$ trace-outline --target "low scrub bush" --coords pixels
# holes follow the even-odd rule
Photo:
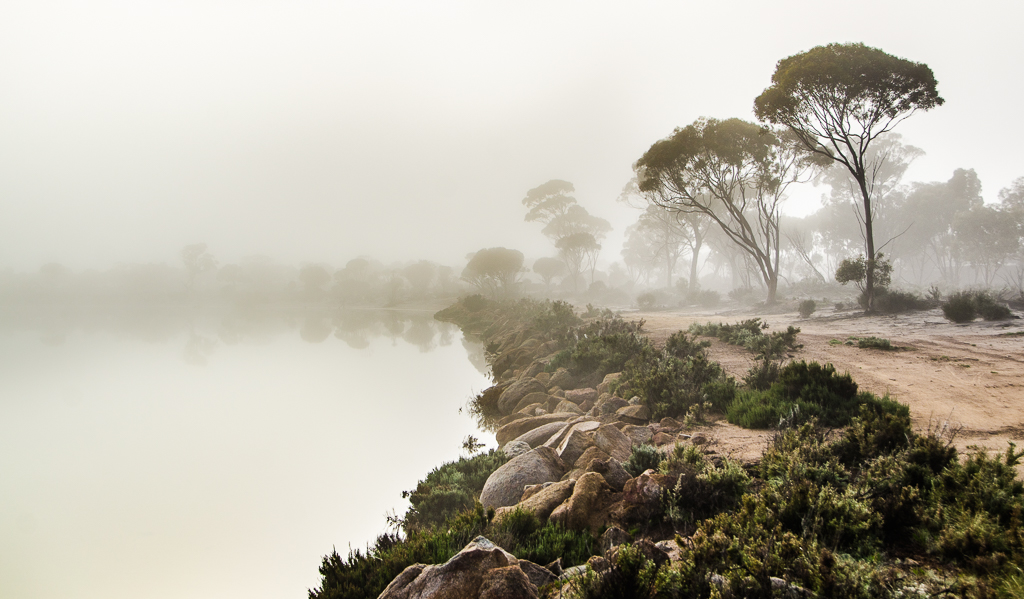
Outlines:
[[[1008,306],[999,302],[987,292],[983,291],[979,291],[974,293],[974,301],[978,313],[983,319],[988,321],[1005,320],[1011,318],[1012,314]]]
[[[631,455],[623,465],[623,467],[631,476],[635,477],[649,469],[658,470],[661,463],[665,460],[665,456],[655,447],[647,443],[633,446]]]
[[[656,309],[658,305],[657,302],[657,295],[653,292],[646,292],[637,296],[636,300],[638,308],[643,311],[650,311]]]
[[[606,571],[600,572],[589,570],[576,584],[574,597],[581,599],[659,599],[682,596],[683,584],[680,574],[667,563],[659,564],[645,556],[641,550],[627,543],[619,546],[614,561]]]
[[[977,309],[971,292],[965,291],[960,291],[949,296],[946,302],[942,304],[942,310],[943,314],[947,319],[957,323],[964,323],[972,321],[977,317]]]
[[[762,322],[759,318],[755,318],[733,324],[709,323],[702,325],[695,323],[690,326],[688,330],[692,335],[715,337],[727,343],[744,347],[757,355],[758,359],[777,359],[789,352],[803,347],[796,342],[796,337],[801,329],[790,326],[784,331],[778,331],[765,335],[762,331],[768,328],[768,324]]]
[[[696,342],[680,331],[669,338],[664,349],[659,350],[650,345],[645,347],[626,363],[620,385],[627,385],[630,390],[640,396],[651,411],[655,420],[666,416],[683,417],[694,404],[710,403],[714,409],[724,410],[735,395],[735,382],[727,376],[718,364],[709,359],[705,344]]]
[[[727,416],[731,423],[747,428],[766,428],[792,426],[816,417],[825,426],[844,426],[859,413],[859,405],[868,404],[890,405],[868,392],[858,393],[856,384],[848,373],[839,375],[831,364],[821,365],[816,362],[799,361],[790,363],[781,369],[778,379],[768,389],[760,391],[755,389],[740,391],[728,409]]]
[[[473,507],[488,477],[508,460],[502,451],[492,449],[487,453],[446,463],[434,469],[422,480],[418,482],[415,490],[403,492],[402,496],[409,499],[412,504],[403,521],[403,526],[408,530],[440,525],[450,518]]]
[[[565,336],[567,349],[563,350],[547,365],[546,370],[552,372],[561,367],[567,367],[575,376],[595,374],[602,377],[609,373],[622,371],[627,361],[650,346],[650,342],[646,336],[642,334],[643,321],[634,322],[626,321],[617,316],[602,317],[570,330]]]
[[[898,348],[892,345],[888,339],[873,337],[858,338],[857,343],[858,347],[862,349],[878,349],[888,351],[892,351]]]
[[[812,299],[807,299],[800,302],[798,306],[798,312],[801,317],[805,319],[810,317],[814,313],[816,309],[816,302]]]
[[[895,314],[918,310],[926,310],[933,306],[928,301],[913,293],[885,288],[875,288],[874,293],[874,311],[883,314]],[[862,292],[858,298],[858,303],[863,309],[867,309],[867,299],[866,292]]]
[[[752,479],[738,463],[725,459],[719,466],[707,460],[701,452],[692,446],[683,446],[676,444],[671,456],[662,463],[661,472],[678,477],[675,484],[662,495],[662,502],[665,518],[677,528],[686,529],[694,523],[724,511],[731,510],[738,506],[741,498],[751,487]]]

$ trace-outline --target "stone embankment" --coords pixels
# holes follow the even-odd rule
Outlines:
[[[558,343],[537,338],[525,330],[504,330],[487,340],[498,382],[478,397],[479,408],[496,420],[498,444],[511,459],[490,475],[479,498],[484,507],[495,510],[494,520],[498,523],[520,509],[533,513],[541,523],[553,521],[575,531],[587,530],[597,538],[603,554],[592,557],[587,565],[562,570],[559,562],[542,566],[519,559],[480,536],[446,564],[435,566],[412,565],[393,581],[381,598],[472,597],[535,598],[539,587],[557,580],[570,581],[561,588],[563,592],[572,588],[571,580],[590,569],[602,573],[614,563],[618,545],[629,542],[657,563],[680,558],[672,531],[661,531],[667,539],[635,537],[626,531],[644,531],[647,536],[660,534],[648,526],[651,515],[657,512],[664,489],[674,486],[674,478],[648,470],[634,477],[624,468],[636,444],[666,446],[693,441],[671,417],[651,423],[649,410],[638,397],[624,398],[616,395],[619,373],[605,375],[601,380],[579,379],[562,367],[549,373],[548,364],[557,356]]]

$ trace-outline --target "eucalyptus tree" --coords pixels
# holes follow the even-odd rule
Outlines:
[[[655,143],[634,165],[640,191],[650,194],[658,205],[680,212],[705,215],[738,247],[752,260],[767,288],[767,304],[775,303],[779,275],[781,207],[789,184],[808,179],[815,166],[813,158],[785,136],[739,119],[720,120],[703,118],[686,127],[677,129],[672,136]]]
[[[755,115],[764,122],[787,127],[808,151],[842,165],[852,176],[860,193],[861,209],[857,214],[862,226],[867,260],[866,290],[868,311],[873,310],[874,288],[872,275],[877,257],[874,235],[874,203],[881,162],[869,153],[877,139],[919,110],[927,110],[942,105],[945,101],[938,95],[936,79],[927,65],[892,56],[881,50],[858,43],[821,46],[780,60],[772,77],[772,84],[754,101]]]
[[[541,257],[534,262],[533,271],[541,277],[546,287],[549,288],[553,279],[564,276],[567,272],[564,262],[555,258],[545,257]]]
[[[462,272],[462,279],[477,287],[480,291],[487,294],[496,299],[510,297],[514,294],[525,270],[523,266],[524,256],[520,251],[497,247],[480,250],[471,256],[467,265]]]

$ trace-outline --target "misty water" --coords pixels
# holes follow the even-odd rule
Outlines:
[[[462,438],[471,433],[493,445],[493,436],[480,432],[463,408],[471,394],[486,387],[482,349],[453,326],[433,320],[428,312],[269,313],[253,315],[182,310],[128,311],[93,314],[7,314],[0,326],[0,505],[0,595],[23,598],[155,598],[302,597],[319,582],[318,565],[323,554],[363,547],[385,529],[385,511],[404,512],[408,504],[400,495],[433,467],[460,456]]]

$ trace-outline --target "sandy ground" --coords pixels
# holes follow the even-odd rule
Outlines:
[[[645,329],[655,343],[662,343],[670,334],[687,328],[692,322],[734,322],[759,316],[770,325],[769,331],[782,330],[791,325],[801,328],[797,341],[804,346],[793,354],[793,358],[832,363],[839,372],[849,371],[861,389],[880,395],[886,394],[910,406],[915,429],[962,428],[953,440],[959,450],[1004,451],[1011,440],[1024,448],[1024,319],[995,322],[976,321],[962,326],[948,322],[937,309],[896,316],[866,316],[860,311],[822,311],[802,320],[796,312],[760,315],[742,311],[705,312],[669,311],[623,314],[626,318],[646,320]],[[743,430],[721,420],[701,432],[718,452],[744,460],[758,459],[771,433]],[[754,362],[749,351],[713,339],[710,351],[714,360],[739,379]],[[871,337],[887,338],[899,351],[864,349],[842,343],[850,337]]]

